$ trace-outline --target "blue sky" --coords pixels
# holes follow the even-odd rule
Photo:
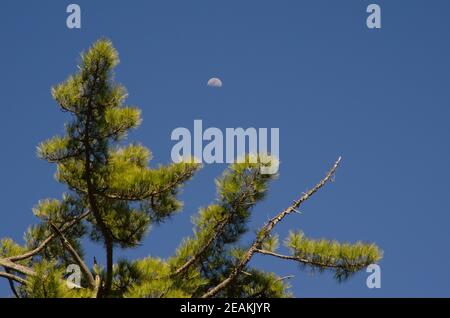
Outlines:
[[[8,236],[20,241],[28,225],[37,221],[30,210],[38,200],[49,197],[59,198],[65,189],[53,180],[55,167],[36,158],[35,150],[38,143],[62,131],[66,115],[59,111],[50,94],[50,87],[74,72],[79,53],[100,37],[109,37],[118,50],[122,61],[116,72],[117,78],[129,91],[128,103],[143,108],[143,126],[129,137],[141,142],[153,151],[156,163],[169,163],[172,145],[170,134],[175,127],[193,128],[193,119],[202,119],[205,127],[249,127],[280,128],[280,178],[272,184],[268,198],[255,209],[250,228],[255,229],[268,218],[287,206],[302,192],[319,180],[337,157],[342,154],[343,162],[334,182],[303,206],[304,215],[293,215],[276,229],[283,239],[290,229],[301,229],[309,236],[351,241],[361,240],[375,242],[384,250],[381,289],[367,289],[365,282],[368,273],[360,273],[347,283],[339,284],[328,274],[310,274],[299,270],[296,264],[263,257],[256,258],[253,264],[281,275],[296,275],[291,281],[293,293],[299,297],[324,296],[389,297],[450,296],[450,210],[448,198],[450,187],[450,149],[448,141],[450,134],[450,38],[450,1],[382,0],[238,1],[74,1],[82,8],[82,30],[70,30],[65,26],[67,1],[1,1],[0,8],[1,125],[0,131],[3,141],[0,163],[0,194],[1,200],[0,237]],[[181,198],[185,201],[184,211],[165,224],[154,228],[141,248],[116,254],[132,258],[150,255],[168,257],[182,238],[193,233],[189,217],[215,197],[214,179],[225,169],[224,165],[205,166],[185,188]],[[365,24],[367,4],[378,3],[382,9],[382,30],[368,30]],[[87,243],[88,258],[104,259],[100,247]],[[224,85],[221,89],[208,88],[205,83],[213,76],[221,77]],[[10,295],[6,282],[1,280],[0,296]]]

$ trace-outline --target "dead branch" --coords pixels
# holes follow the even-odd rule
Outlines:
[[[20,277],[10,273],[6,272],[0,272],[0,277],[4,277],[11,281],[14,281],[24,285],[28,283],[26,280]],[[19,298],[16,291],[14,287],[13,291],[15,294],[17,298]]]
[[[95,284],[96,286],[95,280],[91,272],[87,266],[77,252],[70,243],[63,233],[51,222],[50,221],[50,225],[57,235],[59,235],[63,244],[69,252],[80,267],[84,274],[86,275],[88,282],[90,288],[95,289]]]
[[[312,188],[305,193],[289,207],[279,213],[265,224],[258,236],[246,253],[238,265],[235,267],[227,278],[204,294],[201,298],[208,298],[213,297],[231,284],[242,271],[255,254],[276,225],[280,222],[288,215],[295,211],[302,203],[306,201],[314,194],[323,187],[326,183],[330,181],[335,173],[341,162],[341,158],[340,156],[323,179]]]

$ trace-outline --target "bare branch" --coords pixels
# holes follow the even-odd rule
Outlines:
[[[95,279],[94,292],[92,295],[92,298],[99,298],[100,296],[100,294],[101,280],[99,275],[96,275]]]
[[[306,201],[314,194],[323,187],[326,183],[330,181],[338,168],[342,158],[340,156],[323,179],[312,188],[305,193],[289,207],[279,213],[267,223],[266,223],[256,239],[244,256],[239,264],[235,267],[227,278],[219,284],[204,294],[201,298],[206,298],[213,297],[232,283],[242,271],[263,243],[265,239],[269,236],[274,227],[288,215],[295,211],[302,203]]]
[[[94,278],[91,272],[87,266],[77,252],[70,243],[63,233],[51,222],[50,223],[50,224],[53,229],[61,238],[61,240],[63,244],[67,249],[77,263],[79,265],[83,272],[86,276],[87,277],[90,288],[95,289],[96,285],[95,279]]]
[[[286,280],[291,279],[295,277],[294,275],[286,275],[288,276],[281,277],[275,280],[275,283]]]
[[[18,264],[15,263],[7,259],[1,258],[0,259],[0,266],[1,266],[26,275],[30,275],[33,276],[37,274],[31,269],[25,266]]]
[[[314,261],[294,256],[284,255],[276,253],[266,250],[256,249],[255,252],[260,254],[273,256],[282,259],[287,260],[291,260],[299,262],[305,264],[314,266],[330,268],[334,269],[339,268],[344,268],[349,266],[338,265],[330,263],[326,263]],[[354,266],[357,267],[357,265]]]
[[[15,281],[19,283],[24,285],[28,283],[26,280],[20,277],[7,272],[0,272],[0,277],[4,277],[8,279],[10,281]],[[19,297],[15,289],[16,288],[12,288],[14,293],[15,294],[18,299]],[[14,287],[14,285],[12,286]]]
[[[11,290],[16,298],[21,298],[17,291],[14,283],[14,279],[12,278],[8,278],[8,282]],[[7,268],[5,268],[5,272],[8,274],[11,274],[9,269]]]

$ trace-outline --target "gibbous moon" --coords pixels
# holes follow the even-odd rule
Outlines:
[[[213,77],[214,78],[209,79],[207,83],[207,86],[211,87],[218,88],[222,87],[222,82],[219,78]]]

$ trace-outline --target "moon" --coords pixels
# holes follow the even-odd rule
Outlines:
[[[222,81],[221,80],[221,79],[214,77],[212,78],[210,78],[207,83],[207,86],[217,88],[221,88],[223,85]]]

